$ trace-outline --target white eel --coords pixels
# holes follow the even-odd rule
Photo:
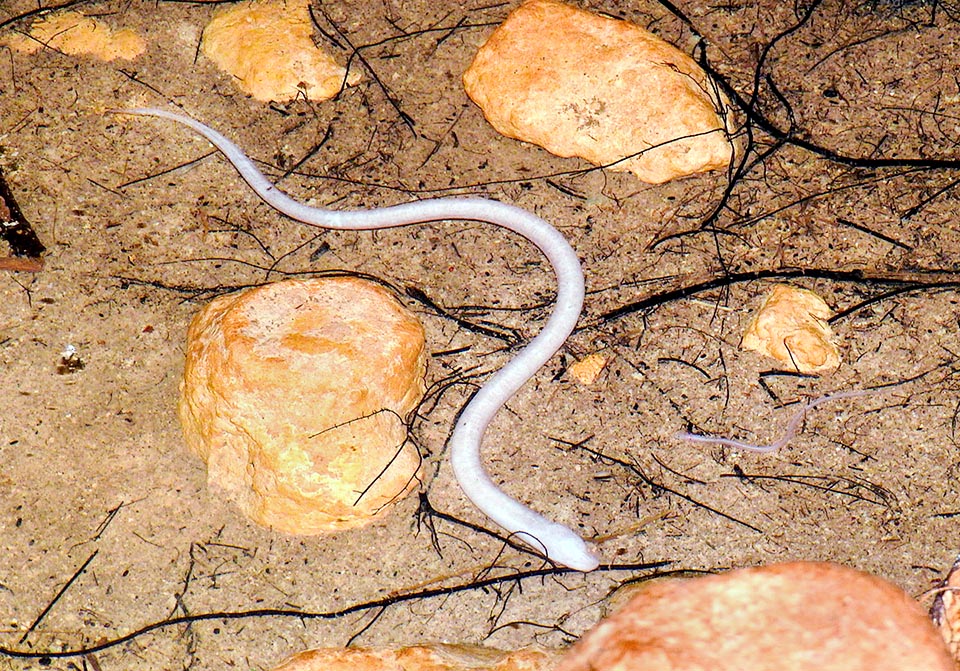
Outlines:
[[[542,251],[552,264],[558,284],[555,308],[542,332],[484,384],[463,409],[449,441],[450,459],[456,478],[467,497],[485,514],[508,532],[557,564],[583,571],[590,571],[599,567],[598,557],[593,548],[571,529],[551,521],[501,491],[488,476],[481,463],[480,448],[485,430],[497,412],[561,347],[578,321],[584,297],[584,280],[578,258],[566,239],[548,223],[523,209],[484,198],[439,198],[368,210],[334,211],[309,206],[296,201],[273,185],[237,146],[217,131],[187,116],[155,108],[116,110],[120,114],[161,117],[186,125],[205,137],[222,152],[252,189],[268,204],[289,217],[316,227],[345,230],[383,229],[419,223],[449,220],[471,220],[488,222],[520,234]]]

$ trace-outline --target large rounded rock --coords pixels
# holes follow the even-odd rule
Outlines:
[[[337,64],[333,57],[318,47],[313,38],[313,28],[308,0],[257,0],[252,2],[233,3],[218,10],[204,30],[201,49],[220,69],[231,75],[242,90],[258,101],[286,102],[302,97],[316,101],[324,101],[337,95],[345,85],[355,85],[361,79],[358,72],[349,73]]]
[[[704,71],[688,56],[642,27],[628,22],[600,16],[553,0],[528,0],[512,12],[483,45],[463,77],[464,89],[499,133],[538,145],[561,157],[577,156],[613,170],[630,171],[645,182],[659,183],[698,172],[728,167],[735,151],[728,137],[734,121],[727,101]]]
[[[217,298],[196,315],[189,329],[179,411],[187,445],[207,462],[209,481],[226,492],[253,521],[287,532],[308,534],[363,525],[413,488],[420,463],[419,454],[407,439],[405,419],[424,394],[425,349],[423,328],[418,321],[385,287],[352,276],[284,281]]]
[[[798,562],[730,571],[722,574],[687,580],[665,580],[650,584],[578,641],[555,671],[954,671],[954,665],[940,637],[917,602],[894,585],[865,573],[830,563]]]

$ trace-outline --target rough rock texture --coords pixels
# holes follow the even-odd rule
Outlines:
[[[468,670],[503,671],[547,671],[553,667],[559,657],[560,652],[532,649],[509,652],[480,647],[438,644],[427,646],[416,646],[393,649],[336,648],[310,650],[294,655],[276,667],[273,671],[464,671]]]
[[[203,31],[202,52],[226,72],[234,76],[242,90],[258,100],[283,102],[291,100],[300,95],[316,101],[326,100],[336,95],[344,85],[355,85],[360,79],[358,72],[346,77],[346,70],[339,66],[332,57],[317,47],[312,39],[313,29],[309,14],[307,0],[259,0],[228,7],[217,12]]]
[[[771,289],[762,306],[744,333],[741,343],[742,349],[763,353],[777,360],[788,370],[809,374],[818,374],[836,371],[840,364],[839,348],[832,341],[832,331],[828,322],[833,313],[824,300],[814,292],[784,284],[777,284]]]
[[[744,671],[920,671],[954,671],[953,662],[938,634],[918,603],[897,587],[871,575],[830,563],[799,562],[730,571],[720,575],[684,580],[667,580],[651,584],[583,637],[557,667],[557,671]]]
[[[648,31],[629,22],[606,18],[551,0],[530,0],[512,12],[480,49],[463,78],[465,89],[497,131],[508,136],[539,145],[562,157],[577,156],[614,170],[629,171],[645,182],[660,183],[689,174],[727,167],[734,152],[724,130],[732,122],[716,111],[726,106],[701,68],[691,58]],[[643,151],[642,155],[622,160]]]
[[[375,283],[351,277],[283,281],[215,299],[194,317],[189,330],[179,412],[187,445],[207,462],[209,482],[222,488],[255,522],[291,533],[314,533],[363,525],[412,488],[421,461],[415,448],[406,441],[405,417],[423,396],[425,363],[424,333],[419,321],[388,291]]]
[[[30,27],[29,35],[15,34],[4,36],[2,43],[24,53],[34,53],[43,48],[53,49],[69,55],[82,56],[90,56],[106,62],[116,59],[133,60],[144,53],[146,49],[146,41],[132,29],[120,29],[115,31],[102,21],[73,11],[65,11],[51,14],[36,21]]]

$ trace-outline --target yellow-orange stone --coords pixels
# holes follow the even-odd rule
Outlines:
[[[499,133],[538,145],[561,157],[577,156],[612,170],[630,171],[645,182],[660,183],[689,174],[727,167],[735,151],[726,134],[733,122],[728,105],[704,71],[689,56],[643,28],[629,22],[605,17],[553,0],[529,0],[513,11],[479,50],[463,78],[464,89]]]
[[[327,648],[304,651],[295,655],[279,665],[272,671],[550,671],[559,657],[559,651],[530,649],[509,652],[473,646],[435,644],[397,648]]]
[[[638,591],[629,602],[582,637],[556,667],[558,671],[954,671],[953,662],[942,640],[919,604],[895,585],[865,573],[831,563],[796,562],[736,570],[708,577],[657,581]]]
[[[839,348],[832,342],[832,333],[828,321],[832,313],[825,301],[814,292],[784,284],[777,284],[772,287],[763,304],[746,330],[741,341],[741,348],[762,353],[774,358],[788,369],[807,374],[818,374],[836,371],[840,364]]]
[[[257,0],[219,9],[204,30],[201,51],[224,71],[234,76],[240,88],[257,100],[284,102],[302,96],[315,101],[326,100],[336,95],[344,85],[353,85],[360,80],[358,72],[349,74],[331,56],[316,46],[312,38],[313,30],[307,0]]]
[[[613,356],[603,352],[594,352],[575,362],[568,367],[567,372],[569,376],[584,386],[589,386],[595,383],[598,377],[603,371]]]
[[[33,53],[45,47],[53,49],[69,55],[88,55],[103,61],[110,61],[118,58],[128,60],[136,58],[146,50],[146,41],[132,29],[113,30],[104,22],[77,12],[67,11],[51,14],[38,20],[31,25],[28,36],[14,34],[4,38],[2,42],[23,53]]]
[[[384,287],[352,276],[283,281],[217,298],[196,315],[189,328],[179,412],[187,445],[207,462],[209,481],[232,498],[253,521],[285,532],[308,534],[363,525],[382,513],[415,485],[421,457],[407,439],[405,417],[417,406],[424,392],[425,352],[424,331],[417,318]]]

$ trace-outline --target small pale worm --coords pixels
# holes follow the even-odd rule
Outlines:
[[[712,444],[717,444],[742,450],[763,453],[768,453],[776,451],[786,446],[795,436],[801,423],[807,412],[825,403],[850,398],[856,398],[878,394],[884,392],[884,387],[871,389],[843,391],[818,397],[805,404],[793,414],[782,436],[774,442],[767,445],[758,445],[718,436],[697,434],[689,432],[678,432],[675,437],[684,441]]]
[[[216,146],[233,165],[250,187],[268,204],[289,217],[316,227],[345,230],[369,230],[448,220],[468,220],[488,222],[515,232],[526,238],[545,254],[554,269],[558,284],[555,308],[541,332],[523,349],[483,385],[462,411],[449,441],[451,463],[457,480],[467,497],[485,514],[511,534],[559,565],[590,572],[599,566],[595,550],[571,529],[551,521],[506,494],[495,485],[482,466],[479,452],[484,432],[496,413],[547,361],[563,344],[579,318],[584,294],[584,281],[578,258],[566,239],[547,222],[521,208],[482,198],[439,198],[368,210],[334,211],[309,206],[296,201],[275,187],[237,146],[217,131],[187,116],[155,108],[117,110],[121,114],[161,117],[189,126]]]

